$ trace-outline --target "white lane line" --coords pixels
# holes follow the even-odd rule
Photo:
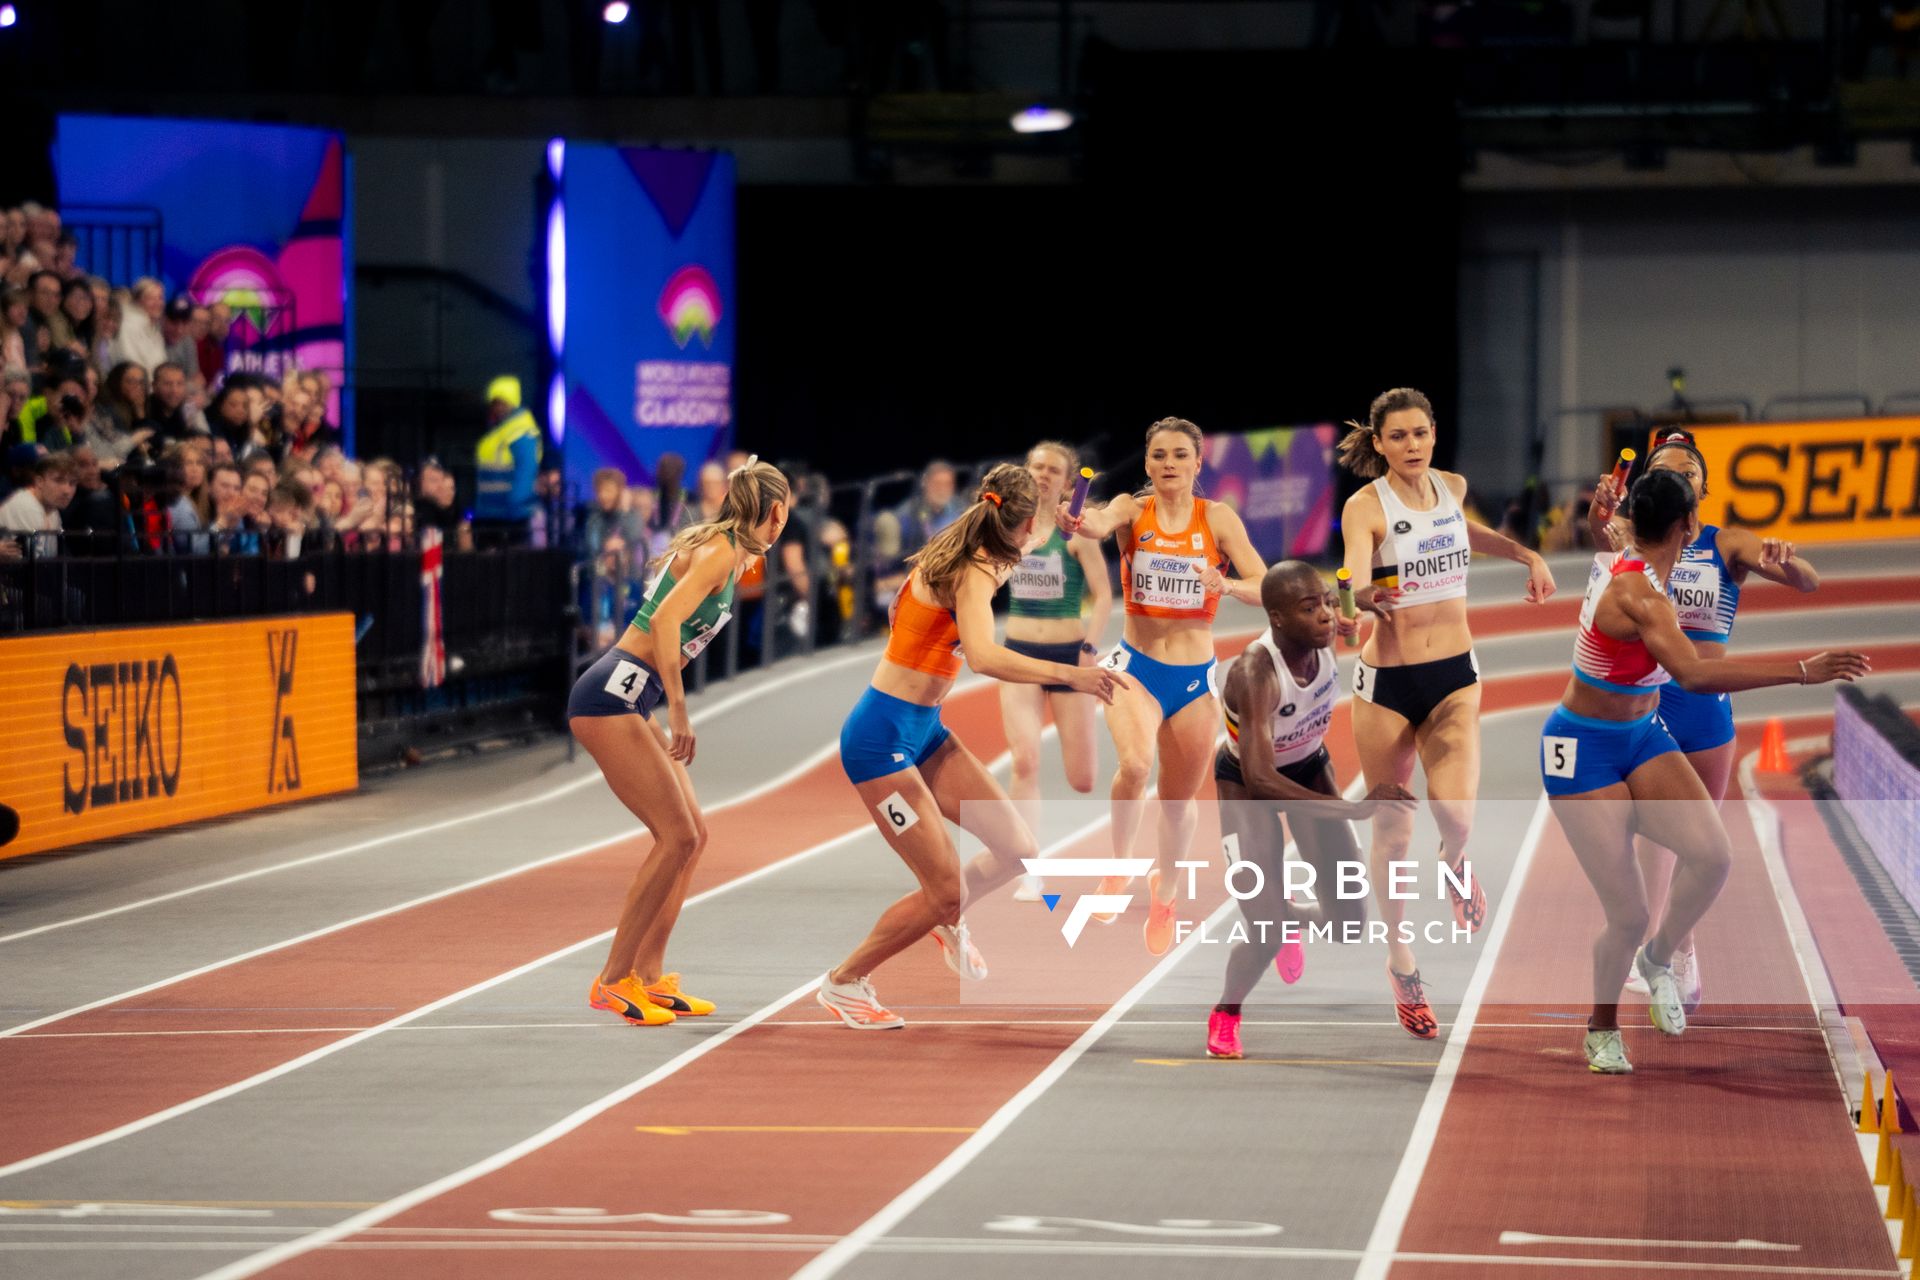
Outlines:
[[[645,828],[636,823],[633,829],[505,869],[226,958],[128,990],[21,1023],[0,1030],[1,1039],[105,1006],[116,1004],[189,979],[385,917],[595,851],[645,834]],[[836,745],[821,748],[783,774],[707,810],[710,814],[744,804],[789,782],[830,758],[838,750]]]
[[[1480,1006],[1526,883],[1528,870],[1544,835],[1550,812],[1545,794],[1540,795],[1507,882],[1509,904],[1498,916],[1476,964],[1462,1003],[1449,1030],[1441,1058],[1413,1126],[1402,1157],[1375,1222],[1355,1274],[1355,1280],[1385,1280],[1394,1259],[1405,1220],[1413,1204]]]
[[[671,1075],[745,1030],[763,1023],[819,986],[817,977],[675,1057],[633,1083],[585,1105],[553,1125],[496,1154],[340,1222],[203,1276],[200,1280],[236,1280],[311,1250],[340,1240],[502,1168],[547,1145]],[[1102,819],[1085,825],[1048,848],[1064,848],[1106,822]],[[840,839],[849,839],[870,829],[865,828]],[[792,864],[802,854],[776,865]]]
[[[362,1026],[193,1029],[180,1030],[24,1033],[20,1040],[211,1036],[346,1034],[367,1030]],[[391,1029],[408,1032],[499,1032],[506,1031],[584,1029],[610,1033],[624,1033],[614,1021],[604,1019],[593,1021],[533,1023],[480,1023],[411,1025]],[[981,1026],[985,1027],[1090,1026],[1096,1018],[1058,1019],[931,1019],[915,1017],[914,1026]],[[1272,1020],[1244,1019],[1242,1026],[1313,1027],[1389,1031],[1403,1030],[1397,1020]],[[1687,1031],[1825,1035],[1821,1026],[1774,1026],[1706,1025],[1690,1022]],[[1124,1019],[1121,1027],[1194,1027],[1196,1019],[1174,1020]],[[819,1019],[770,1020],[768,1026],[831,1030],[838,1024]],[[1555,1022],[1498,1023],[1475,1022],[1481,1029],[1553,1029],[1566,1023]],[[1653,1031],[1649,1026],[1622,1027],[1623,1033]],[[726,1025],[726,1019],[707,1019],[709,1025]],[[894,1004],[896,1010],[915,1007]]]
[[[644,833],[645,827],[637,825],[633,830],[547,856],[291,938],[277,942],[103,998],[1,1029],[0,1039],[11,1037],[97,1008],[135,998],[170,985],[349,928],[580,855]],[[837,754],[837,742],[820,748],[783,773],[705,811],[709,814],[742,805],[781,787]],[[1010,750],[987,762],[988,770],[998,772],[1011,762]],[[731,881],[729,885],[744,882],[793,860],[789,859]],[[850,837],[873,828],[865,824],[834,839]],[[1044,726],[1040,739],[1058,734],[1056,725]],[[726,885],[688,899],[689,906]],[[985,680],[969,687],[983,687]]]
[[[78,916],[0,935],[0,945],[166,903],[212,890],[435,833],[473,822],[482,821],[561,798],[602,779],[597,768],[590,768],[584,774],[536,794],[503,805],[359,841],[337,848],[167,892]],[[694,709],[692,719],[698,726],[760,696],[859,659],[873,660],[870,653],[856,653],[790,673],[751,689],[741,691],[709,707]],[[775,781],[713,806],[712,811],[745,801],[814,764],[838,748],[830,745]]]
[[[1066,1049],[943,1160],[864,1223],[795,1272],[792,1280],[826,1280],[882,1237],[964,1169],[1057,1081],[1178,963],[1197,946],[1200,934],[1196,931],[1174,948]],[[1213,911],[1205,923],[1212,926],[1240,906],[1230,896]]]
[[[1859,1102],[1852,1092],[1861,1076],[1859,1056],[1846,1029],[1842,1006],[1824,962],[1820,958],[1818,944],[1785,863],[1782,842],[1782,826],[1778,811],[1756,785],[1755,768],[1759,753],[1756,748],[1738,761],[1735,771],[1771,890],[1815,1016],[1820,1020],[1841,1095],[1853,1106]],[[1810,740],[1800,739],[1786,745],[1789,751],[1804,750]],[[1822,744],[1823,737],[1811,741]]]
[[[1798,1244],[1779,1243],[1747,1238],[1717,1241],[1594,1237],[1542,1234],[1516,1230],[1502,1230],[1497,1241],[1503,1245],[1557,1244],[1640,1249],[1662,1248],[1679,1250],[1700,1249],[1799,1252],[1803,1247]]]
[[[963,1238],[894,1237],[875,1245],[875,1252],[931,1255],[954,1254],[1222,1259],[1267,1259],[1273,1262],[1318,1260],[1349,1261],[1360,1255],[1356,1249],[1285,1246],[1246,1246],[975,1240]],[[1893,1269],[1765,1265],[1753,1262],[1649,1261],[1571,1257],[1404,1253],[1396,1261],[1488,1268],[1500,1266],[1618,1271],[1724,1273],[1752,1276],[1862,1277],[1877,1280],[1901,1280],[1903,1272]],[[729,1241],[682,1240],[420,1241],[363,1240],[329,1245],[332,1250],[371,1251],[564,1251],[764,1253],[813,1251],[820,1246],[811,1240],[745,1238]],[[252,1248],[258,1241],[196,1241],[110,1242],[0,1242],[0,1252],[113,1252],[143,1250],[182,1252],[231,1252]],[[203,1280],[228,1274],[225,1269],[204,1274]]]
[[[103,1132],[0,1167],[0,1178],[34,1169],[107,1144],[239,1094],[514,979],[612,937],[611,928],[434,1001],[373,1027],[367,1028],[250,1077]],[[684,907],[690,907],[845,844],[871,831],[866,827],[846,833],[688,898]],[[733,1024],[718,1036],[703,1042],[707,1047],[730,1036],[764,1016],[765,1011]]]
[[[329,1044],[256,1075],[84,1139],[0,1167],[0,1178],[45,1165],[117,1140],[250,1089],[381,1034],[401,1028],[441,1008],[446,1007],[611,937],[613,930],[607,930],[541,958]],[[682,908],[690,908],[730,890],[766,877],[861,837],[874,829],[868,823],[687,898]],[[1062,848],[1106,822],[1102,817],[1074,831],[1050,848]],[[1,1033],[9,1036],[52,1019],[41,1019]],[[1010,760],[1010,753],[1002,753],[988,767],[998,770]],[[745,1020],[729,1027],[726,1035],[745,1024]],[[545,862],[573,855],[565,853]],[[158,982],[144,991],[167,984]],[[1048,725],[1041,737],[1054,729]]]

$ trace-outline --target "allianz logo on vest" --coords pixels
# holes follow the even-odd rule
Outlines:
[[[60,694],[64,744],[77,755],[62,765],[64,810],[75,815],[105,805],[175,794],[179,784],[184,746],[183,704],[179,668],[173,654],[143,661],[68,665]]]

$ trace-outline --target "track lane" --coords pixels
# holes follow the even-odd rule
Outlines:
[[[76,1014],[0,1040],[0,1075],[15,1083],[0,1093],[0,1178],[47,1156],[270,1070],[472,986],[593,938],[610,926],[628,876],[652,845],[644,833],[468,890],[167,985],[153,995]],[[694,895],[733,883],[802,850],[872,825],[833,757],[822,761],[754,803],[710,815],[710,840],[691,885]],[[982,683],[953,696],[946,720],[977,752],[990,759],[1005,750],[994,685]],[[88,1038],[73,1033],[166,1029],[171,1026],[272,1033],[246,1036]],[[313,1005],[325,1005],[328,1025],[350,1030],[310,1032]],[[84,1109],[70,1105],[75,1095],[90,1099]]]
[[[1459,1267],[1440,1261],[1408,1261],[1407,1255],[1471,1255],[1509,1258],[1500,1275],[1567,1275],[1569,1268],[1644,1265],[1665,1275],[1725,1274],[1728,1265],[1895,1274],[1873,1191],[1863,1176],[1846,1108],[1750,826],[1736,808],[1729,814],[1736,855],[1727,887],[1698,932],[1708,997],[1697,1018],[1701,1033],[1670,1040],[1644,1025],[1643,1000],[1622,1008],[1635,1076],[1605,1079],[1580,1070],[1578,1025],[1586,1004],[1566,997],[1587,987],[1586,951],[1566,944],[1597,932],[1600,910],[1556,824],[1517,899],[1514,931],[1488,990],[1484,1024],[1473,1032],[1401,1238],[1393,1280],[1458,1277]],[[1790,737],[1831,728],[1826,715],[1789,720]],[[1760,724],[1740,726],[1741,754],[1757,746]],[[1778,1251],[1732,1248],[1742,1238],[1779,1245]],[[1717,1248],[1632,1243],[1661,1241],[1724,1242]],[[1502,1242],[1502,1232],[1532,1233],[1546,1240]],[[1762,1025],[1805,1027],[1798,1032],[1741,1030]],[[1808,1188],[1819,1188],[1819,1212],[1809,1213]],[[1914,664],[1905,662],[1875,662],[1879,673]]]

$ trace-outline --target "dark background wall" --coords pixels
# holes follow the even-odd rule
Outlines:
[[[936,451],[967,459],[1018,449],[1040,436],[1113,437],[1118,457],[1154,418],[1178,413],[1210,429],[1235,429],[1363,414],[1372,395],[1396,382],[1424,387],[1446,415],[1455,400],[1457,177],[1446,84],[1388,57],[1268,54],[1137,54],[1100,49],[1087,66],[1097,115],[1086,139],[1081,183],[1058,187],[743,187],[740,196],[740,437],[744,444],[851,470],[915,465]]]

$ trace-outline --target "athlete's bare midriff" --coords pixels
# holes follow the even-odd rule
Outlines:
[[[1039,644],[1061,644],[1085,640],[1086,623],[1084,619],[1068,617],[1048,618],[1009,616],[1006,621],[1006,639]]]
[[[1466,599],[1461,598],[1428,605],[1409,605],[1403,602],[1392,610],[1392,621],[1376,621],[1360,657],[1371,667],[1399,667],[1440,660],[1469,652],[1473,646]]]
[[[1205,618],[1165,619],[1129,614],[1125,616],[1123,635],[1128,643],[1147,658],[1171,665],[1195,665],[1207,662],[1215,656],[1211,621]]]

